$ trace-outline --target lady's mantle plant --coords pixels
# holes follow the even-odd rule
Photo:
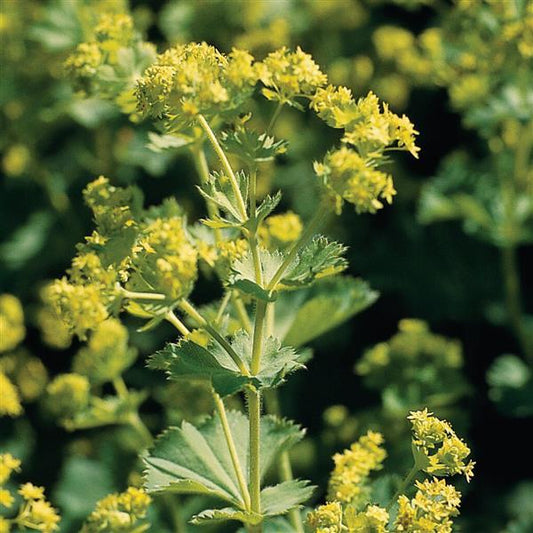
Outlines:
[[[190,224],[177,200],[170,198],[157,207],[144,208],[140,189],[115,187],[103,176],[87,186],[84,197],[94,216],[96,230],[81,243],[67,275],[50,286],[47,295],[73,332],[99,346],[105,338],[93,340],[103,327],[119,329],[113,322],[122,311],[146,320],[145,330],[165,320],[174,325],[181,337],[150,357],[149,367],[165,371],[170,380],[205,383],[212,392],[216,413],[196,427],[187,422],[163,432],[145,457],[147,491],[208,495],[222,502],[218,508],[202,510],[192,522],[238,520],[251,531],[259,531],[271,517],[288,513],[295,531],[304,531],[297,509],[313,492],[307,481],[293,479],[286,451],[304,436],[299,425],[262,412],[264,395],[282,384],[291,373],[302,368],[307,357],[300,349],[303,344],[370,304],[374,297],[363,282],[338,275],[345,269],[344,246],[317,233],[330,213],[340,213],[346,203],[352,203],[358,213],[376,213],[396,195],[392,177],[382,169],[391,150],[406,150],[416,157],[415,131],[408,118],[396,115],[372,93],[356,100],[347,88],[328,85],[326,77],[308,53],[281,48],[258,63],[248,52],[235,49],[227,55],[204,43],[180,45],[161,53],[129,89],[126,82],[106,84],[106,73],[123,58],[128,46],[145,49],[132,37],[110,45],[111,33],[103,40],[93,41],[89,58],[86,47],[79,48],[67,62],[70,72],[82,79],[84,88],[124,105],[125,95],[134,94],[138,104],[132,118],[151,117],[160,133],[151,135],[152,143],[158,150],[186,146],[195,162],[199,178],[199,191],[206,202],[208,216],[198,224]],[[281,192],[258,199],[257,189],[263,163],[286,151],[288,142],[272,137],[277,117],[286,106],[302,110],[308,105],[326,124],[341,131],[341,142],[314,165],[316,177],[309,182],[320,188],[321,201],[312,219],[303,223],[294,212],[273,214],[281,200]],[[189,299],[200,269],[219,277],[223,290],[222,299],[198,310]],[[284,466],[280,484],[266,485],[266,472],[280,456]],[[226,410],[224,399],[240,393],[246,396],[246,413]],[[256,100],[258,85],[263,96],[275,104],[267,127]],[[93,383],[118,375],[133,357],[124,349],[125,360],[105,378],[94,371]],[[217,156],[216,168],[210,168],[206,154],[207,147]],[[77,366],[91,365],[81,354]]]

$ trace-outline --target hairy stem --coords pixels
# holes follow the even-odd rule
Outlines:
[[[225,171],[229,179],[237,201],[237,206],[243,219],[247,218],[246,206],[239,187],[237,179],[226,155],[209,124],[203,115],[199,114],[198,117],[198,122],[204,131],[214,150],[220,160]]]
[[[247,485],[244,477],[242,468],[239,460],[234,441],[228,421],[224,404],[222,399],[217,393],[213,391],[213,396],[215,404],[222,426],[224,434],[235,472],[245,507],[247,510],[251,510],[251,500]]]
[[[251,387],[248,392],[248,404],[250,431],[249,453],[250,455],[250,473],[249,471],[250,484],[251,510],[259,514],[261,512],[260,495],[260,429],[261,407],[261,399],[259,391]],[[255,532],[261,532],[260,526],[256,526]]]
[[[232,293],[232,300],[240,320],[241,324],[245,331],[251,334],[252,330],[252,325],[245,306],[239,294],[235,290]]]
[[[191,332],[190,331],[173,312],[174,311],[170,311],[165,315],[166,320],[176,327],[177,330],[183,335],[187,335]]]

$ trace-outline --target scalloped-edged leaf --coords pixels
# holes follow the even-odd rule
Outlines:
[[[281,193],[279,190],[274,196],[266,195],[263,200],[259,205],[256,210],[256,225],[260,224],[266,217],[270,215],[280,202],[281,198]]]
[[[145,466],[145,487],[150,492],[170,491],[178,493],[201,494],[213,496],[244,510],[244,505],[239,492],[237,479],[226,443],[222,426],[218,417],[211,417],[196,428],[184,420],[180,428],[170,428],[158,438],[148,456],[144,458]],[[261,420],[261,434],[260,473],[262,478],[278,455],[303,437],[303,431],[297,426],[288,421],[265,415]],[[235,443],[237,455],[246,481],[248,481],[249,425],[247,417],[242,412],[228,411],[228,423]]]
[[[246,221],[238,207],[238,202],[230,180],[224,173],[212,172],[207,181],[199,190],[205,198],[212,201],[221,209],[229,215],[232,219],[228,220],[221,218],[214,221],[219,223],[224,222],[231,225],[235,222],[243,225]],[[248,177],[244,172],[240,171],[235,174],[240,192],[245,203],[248,197]],[[211,221],[205,221],[209,226]]]
[[[282,347],[278,339],[269,336],[264,343],[260,369],[256,376],[243,376],[237,365],[224,349],[216,341],[211,341],[207,347],[203,347],[189,340],[182,341],[178,344],[169,344],[160,352],[153,357],[153,365],[163,365],[171,379],[178,380],[202,379],[210,382],[217,393],[223,396],[229,395],[241,390],[247,385],[251,385],[257,388],[274,387],[280,384],[288,373],[303,367],[299,360],[299,355],[291,348],[286,346]],[[247,369],[251,366],[252,340],[247,332],[240,330],[235,335],[230,343],[234,351]]]
[[[346,250],[345,246],[337,242],[329,241],[326,237],[319,235],[314,238],[311,243],[307,246],[298,254],[298,258],[293,263],[287,270],[282,278],[281,283],[286,286],[303,285],[309,284],[316,279],[340,273],[347,267],[347,260],[342,256]]]
[[[261,510],[264,515],[269,516],[273,516],[283,514],[295,507],[300,505],[310,498],[316,488],[310,485],[307,480],[289,480],[281,483],[277,485],[264,488],[261,492]]]
[[[377,300],[379,293],[371,289],[368,283],[359,278],[341,276],[320,281],[310,287],[280,294],[276,304],[275,333],[285,344],[298,347],[306,344],[343,323],[351,317],[369,307]]]
[[[219,509],[208,509],[192,517],[190,522],[195,525],[202,525],[207,523],[220,522],[231,520],[240,521],[244,523],[255,525],[261,522],[262,519],[262,515],[229,507]]]
[[[277,485],[264,488],[261,492],[261,514],[241,510],[229,507],[218,509],[211,509],[203,511],[192,518],[191,523],[196,525],[200,525],[209,522],[218,522],[230,520],[235,520],[254,525],[259,523],[266,517],[276,516],[284,514],[295,507],[299,506],[304,502],[311,497],[315,487],[309,485],[309,481],[299,480],[292,480],[281,483]]]
[[[277,140],[275,138],[264,133],[259,133],[255,131],[244,128],[240,128],[234,131],[223,131],[221,137],[222,143],[225,149],[241,158],[248,163],[269,161],[275,158],[275,156],[286,152],[287,148],[288,142],[284,140]]]

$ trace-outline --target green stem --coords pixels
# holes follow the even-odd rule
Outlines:
[[[386,508],[388,512],[396,501],[399,496],[404,493],[405,489],[409,486],[416,476],[419,471],[418,467],[415,463],[407,475],[394,495],[393,495]]]
[[[117,287],[123,296],[126,298],[138,300],[157,300],[159,301],[167,299],[166,295],[158,293],[138,292],[130,291],[117,284]]]
[[[201,185],[203,186],[207,184],[209,179],[209,168],[202,143],[198,143],[191,149],[196,167],[200,180]],[[206,199],[206,207],[210,218],[215,219],[219,217],[219,210],[217,205],[209,199]],[[222,236],[220,228],[214,228],[215,241],[218,242],[222,240]]]
[[[278,102],[278,104],[274,112],[267,128],[266,133],[269,136],[278,118],[283,107],[283,102]]]
[[[256,312],[254,326],[252,349],[252,353],[251,372],[253,376],[259,373],[260,369],[264,332],[265,319],[267,303],[263,300],[257,300],[256,305]]]
[[[217,393],[213,391],[213,396],[215,404],[222,426],[225,438],[231,458],[245,507],[247,510],[251,510],[251,503],[250,494],[248,490],[241,465],[238,456],[234,441],[228,421],[224,404],[221,398]]]
[[[144,447],[147,448],[151,446],[153,442],[153,436],[144,423],[141,419],[138,413],[134,412],[130,414],[128,420],[129,424],[135,429],[142,439],[144,443]]]
[[[222,300],[216,316],[215,319],[215,323],[219,325],[224,313],[231,298],[231,292],[229,289],[224,296]]]
[[[192,318],[214,338],[226,351],[235,363],[243,375],[250,376],[250,371],[248,370],[239,356],[223,336],[205,320],[187,300],[180,300],[179,307]]]
[[[237,201],[237,206],[244,221],[247,217],[246,206],[239,187],[237,179],[226,155],[214,133],[203,115],[199,114],[197,118],[200,125],[206,134],[208,139],[221,162],[224,169],[229,179]]]
[[[260,429],[261,407],[261,401],[260,392],[254,388],[250,388],[248,392],[248,401],[249,421],[250,437],[249,446],[250,464],[249,468],[251,507],[252,512],[261,513],[260,494]],[[260,525],[258,530],[256,526],[255,532],[261,532]]]
[[[299,239],[291,246],[289,252],[269,283],[267,289],[271,291],[274,290],[288,267],[289,267],[296,257],[299,251],[309,242],[323,222],[328,211],[325,204],[321,204],[306,227]]]
[[[122,377],[118,376],[119,377],[114,378],[112,383],[118,396],[121,398],[125,398],[128,396],[129,392],[125,383]]]
[[[252,331],[252,325],[245,306],[239,294],[235,290],[232,293],[232,300],[240,320],[242,327],[250,334]]]
[[[190,330],[179,319],[174,313],[173,311],[169,311],[165,316],[166,320],[176,327],[176,328],[181,334],[185,336],[189,334],[190,334]]]

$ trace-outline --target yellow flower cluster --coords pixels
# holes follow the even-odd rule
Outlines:
[[[68,276],[54,282],[45,290],[45,301],[50,304],[68,327],[81,338],[105,320],[120,311],[125,294],[123,284],[128,290],[163,294],[173,301],[189,295],[197,276],[197,252],[190,241],[181,211],[175,202],[167,202],[158,207],[143,210],[141,193],[134,187],[122,188],[112,186],[107,178],[100,177],[88,186],[84,192],[85,199],[93,212],[97,228],[84,244],[78,245],[79,253],[73,260]],[[149,304],[143,304],[135,314],[146,315]],[[128,305],[128,311],[133,312],[133,305]]]
[[[244,51],[235,49],[228,55],[224,55],[215,48],[203,42],[176,46],[158,55],[154,64],[146,70],[143,77],[138,80],[135,91],[140,112],[149,116],[166,119],[172,122],[179,118],[187,122],[199,114],[208,116],[237,111],[240,107],[251,95],[257,81],[258,75],[253,56]]]
[[[312,97],[318,88],[323,87],[327,82],[327,76],[323,73],[310,55],[302,51],[299,46],[294,52],[289,51],[285,46],[268,55],[260,66],[260,79],[266,87],[261,91],[267,99],[277,101],[283,104],[288,103],[294,105],[296,97]]]
[[[372,388],[381,389],[393,386],[404,387],[408,386],[413,394],[416,385],[420,392],[418,398],[412,398],[413,402],[426,401],[431,394],[446,393],[460,394],[464,393],[466,386],[465,382],[459,371],[463,363],[462,347],[459,342],[431,332],[426,322],[415,319],[404,319],[398,323],[398,332],[387,341],[379,343],[366,351],[361,359],[355,366],[355,371],[360,375],[365,377],[365,383]]]
[[[15,296],[8,294],[2,294],[0,297],[0,352],[8,351],[13,349],[24,339],[26,331],[24,324],[24,316],[22,306],[20,302]]]
[[[345,129],[342,147],[328,153],[322,162],[315,162],[314,169],[329,194],[333,197],[337,212],[341,210],[344,200],[354,204],[358,213],[368,212],[374,213],[383,207],[383,200],[390,203],[395,192],[391,176],[376,169],[384,161],[384,154],[391,149],[409,151],[414,157],[418,157],[419,148],[415,145],[415,137],[418,133],[405,114],[401,117],[391,112],[386,104],[381,105],[377,97],[371,92],[365,97],[355,101],[350,90],[344,87],[329,86],[323,89],[319,89],[311,100],[311,106],[324,121],[332,127]]]
[[[0,370],[0,416],[7,416],[16,417],[23,413],[23,409],[18,390],[8,377]]]
[[[218,242],[216,246],[216,253],[215,268],[219,276],[222,280],[226,280],[231,272],[231,265],[245,256],[249,249],[248,242],[244,239],[238,239]]]
[[[347,201],[355,205],[355,209],[359,213],[367,212],[374,213],[383,207],[383,202],[392,203],[392,198],[396,193],[391,176],[374,168],[362,157],[355,151],[343,145],[342,147],[327,154],[322,162],[314,162],[314,169],[317,175],[333,198],[338,213],[341,209],[343,201]]]
[[[271,216],[266,219],[264,223],[259,229],[259,236],[263,245],[268,248],[272,248],[276,249],[285,247],[299,238],[303,230],[303,225],[299,215],[289,210],[288,212]]]
[[[128,289],[141,292],[156,290],[163,293],[171,300],[176,300],[187,296],[191,292],[197,276],[197,252],[191,243],[187,234],[183,217],[174,217],[166,219],[156,219],[145,226],[140,234],[136,252],[131,261],[131,267],[132,273],[127,284]]]
[[[349,505],[344,509],[339,501],[334,501],[318,507],[307,516],[307,522],[313,533],[385,533],[388,531],[387,526],[389,519],[389,515],[386,510],[376,505],[368,505],[364,511],[357,512],[354,506]]]
[[[46,405],[49,412],[53,415],[61,419],[69,418],[88,407],[90,398],[90,383],[86,377],[75,373],[58,375],[48,386],[47,390]]]
[[[25,349],[19,349],[14,352],[7,354],[0,358],[0,370],[17,388],[21,398],[26,402],[30,402],[35,400],[43,393],[48,381],[48,374],[46,369],[41,360],[31,355]]]
[[[449,476],[457,474],[464,474],[468,482],[473,477],[474,461],[466,461],[470,453],[469,447],[457,436],[449,423],[436,417],[426,409],[422,410],[411,412],[408,418],[411,422],[413,434],[413,444],[419,457],[415,457],[417,463],[421,462],[421,469],[430,474],[437,476]]]
[[[98,325],[90,335],[87,346],[81,348],[75,356],[73,363],[73,372],[87,377],[92,384],[100,384],[112,380],[117,377],[134,362],[137,352],[134,348],[128,347],[128,330],[117,319],[109,318]]]
[[[344,530],[342,522],[343,515],[341,503],[337,501],[334,501],[320,506],[315,510],[308,514],[307,518],[307,522],[313,533],[340,533]]]
[[[42,341],[47,345],[56,349],[66,349],[71,345],[72,339],[72,333],[67,324],[65,324],[61,317],[51,303],[47,301],[48,289],[48,285],[41,290],[41,297],[43,304],[38,310],[36,316],[37,323],[39,327]]]
[[[417,533],[451,533],[453,524],[450,518],[458,515],[461,495],[453,486],[447,484],[444,480],[433,479],[422,482],[416,482],[417,491],[414,498],[410,500],[403,494],[398,499],[398,513],[394,525],[394,532]]]
[[[114,533],[138,531],[146,531],[139,523],[146,517],[148,507],[151,502],[151,498],[141,489],[130,487],[123,493],[108,495],[97,503],[96,507],[82,527],[81,533],[100,533],[105,532]]]
[[[349,533],[385,533],[388,531],[387,527],[389,520],[389,515],[386,510],[377,505],[368,505],[364,511],[356,512],[353,506],[349,506],[346,510],[344,516],[344,520]]]
[[[367,490],[366,483],[371,472],[382,469],[382,463],[386,456],[386,451],[382,448],[383,438],[380,433],[369,431],[349,448],[342,453],[336,454],[333,458],[335,466],[330,479],[328,490],[328,501],[339,501],[343,503],[352,503],[365,494]]]
[[[60,516],[57,512],[45,498],[44,488],[28,482],[21,485],[18,490],[18,494],[22,497],[22,502],[16,516],[10,519],[4,518],[0,518],[0,532],[8,532],[12,530],[12,526],[17,526],[16,532],[27,529],[40,531],[44,533],[51,533],[59,529]],[[21,462],[8,453],[0,454],[0,505],[8,508],[12,507],[15,499],[9,490],[2,487],[9,479],[12,473],[20,470]]]

